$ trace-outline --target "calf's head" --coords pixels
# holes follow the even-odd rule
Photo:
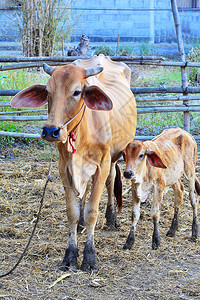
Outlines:
[[[68,134],[72,130],[71,125],[63,126],[63,125],[77,114],[85,104],[91,110],[102,110],[107,111],[112,109],[112,100],[97,86],[86,86],[86,79],[90,76],[96,75],[103,71],[103,67],[98,67],[94,69],[85,69],[72,64],[54,68],[44,63],[43,67],[46,73],[50,75],[47,85],[34,85],[21,91],[12,99],[11,104],[13,107],[18,108],[40,107],[47,103],[48,103],[48,118],[43,128],[41,137],[50,142],[66,142]]]
[[[143,142],[136,140],[128,144],[125,150],[125,154],[126,168],[124,172],[124,177],[127,179],[136,179],[138,175],[142,174],[142,170],[143,171],[146,164],[146,159],[153,166],[159,168],[163,168],[165,169],[166,167],[159,155],[156,152],[146,148]]]

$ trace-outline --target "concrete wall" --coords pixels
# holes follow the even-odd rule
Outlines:
[[[97,0],[77,0],[72,8],[71,14],[72,24],[78,19],[77,24],[72,31],[71,41],[79,41],[81,35],[84,34],[90,38],[90,42],[117,42],[118,33],[120,36],[120,42],[139,42],[143,41],[147,42],[164,43],[169,43],[176,42],[174,24],[171,9],[170,0],[108,0]],[[190,11],[186,12],[180,12],[180,16],[183,34],[184,39],[186,43],[191,43],[191,40],[200,39],[200,11]],[[19,36],[19,32],[15,21],[17,16],[14,10],[0,10],[0,42],[9,41],[15,41]],[[155,10],[148,11],[151,7],[155,7]]]

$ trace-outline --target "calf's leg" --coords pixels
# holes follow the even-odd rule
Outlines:
[[[140,215],[140,200],[137,195],[136,189],[136,185],[132,182],[132,200],[133,204],[132,217],[132,224],[128,237],[124,246],[123,245],[123,249],[131,249],[131,248],[135,241],[135,234],[136,226],[138,222]]]
[[[183,201],[184,191],[184,187],[180,179],[172,186],[172,187],[174,191],[174,198],[175,196],[174,205],[174,216],[172,221],[171,226],[169,230],[166,235],[169,237],[173,237],[174,236],[176,231],[178,228],[178,216],[180,208],[181,205]]]
[[[152,204],[151,212],[153,221],[154,229],[152,239],[152,249],[154,250],[158,249],[158,248],[160,244],[160,238],[158,224],[159,224],[160,212],[160,203],[162,199],[165,186],[165,183],[160,179],[159,179],[156,186],[154,188],[154,198]]]

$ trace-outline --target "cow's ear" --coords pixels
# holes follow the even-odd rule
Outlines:
[[[85,105],[92,110],[99,110],[110,111],[113,107],[113,105],[111,99],[98,87],[94,85],[92,86],[88,86],[90,87],[85,86],[83,92]]]
[[[167,168],[165,164],[164,164],[162,160],[157,153],[149,149],[147,149],[145,153],[147,156],[147,158],[150,164],[155,167],[160,168],[166,169]]]
[[[47,103],[47,99],[48,93],[46,89],[46,85],[33,85],[21,91],[15,95],[11,101],[11,106],[15,108],[36,108],[42,106]]]

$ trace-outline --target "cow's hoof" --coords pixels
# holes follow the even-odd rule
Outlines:
[[[64,258],[59,268],[60,270],[65,271],[66,269],[70,269],[75,270],[77,269],[77,264],[78,250],[77,248],[73,246],[69,246],[66,250]]]
[[[95,273],[98,271],[96,259],[95,249],[93,244],[89,242],[87,242],[85,246],[84,251],[83,261],[81,266],[81,270],[83,271],[87,271]]]
[[[126,242],[124,246],[123,245],[123,249],[129,249],[129,251],[134,243],[135,239],[134,228],[131,228],[131,229]]]
[[[152,248],[153,250],[157,250],[159,248],[160,242],[160,237],[158,232],[156,233],[154,233],[152,239]]]
[[[120,224],[118,219],[117,218],[115,208],[112,207],[114,206],[108,205],[106,211],[105,218],[106,216],[106,225],[111,228],[119,229],[120,228]]]

